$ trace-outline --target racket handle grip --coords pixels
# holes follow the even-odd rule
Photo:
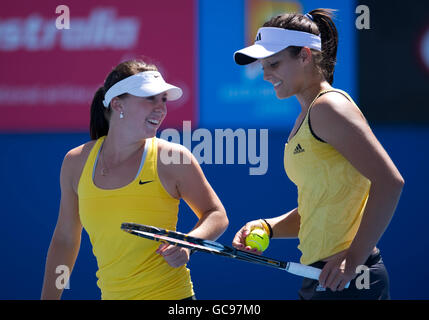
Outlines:
[[[311,279],[318,280],[321,272],[321,269],[293,262],[289,262],[287,265],[286,270],[287,271],[293,274],[303,277]]]
[[[289,262],[287,265],[286,270],[291,273],[299,276],[311,279],[318,280],[321,272],[322,271],[321,269],[293,262]],[[348,288],[350,284],[350,282],[346,284],[345,288]]]

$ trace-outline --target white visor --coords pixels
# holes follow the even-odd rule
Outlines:
[[[321,40],[320,36],[305,32],[272,27],[261,27],[258,31],[255,41],[255,44],[235,52],[234,57],[235,62],[240,65],[245,65],[253,62],[259,59],[266,58],[279,52],[290,46],[306,47],[321,51]]]
[[[104,98],[103,105],[107,108],[113,98],[125,93],[140,97],[147,97],[156,95],[166,91],[167,95],[167,100],[172,101],[179,99],[183,93],[181,89],[165,82],[160,73],[156,71],[146,71],[133,75],[122,80],[113,85],[106,93]]]

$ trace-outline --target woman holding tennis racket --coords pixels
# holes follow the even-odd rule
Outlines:
[[[234,57],[237,64],[242,65],[257,61],[262,65],[265,80],[271,83],[279,100],[296,95],[301,107],[301,112],[297,118],[284,149],[284,164],[287,175],[298,187],[298,207],[281,216],[249,222],[239,230],[233,241],[233,247],[249,251],[243,242],[247,234],[255,227],[266,228],[272,238],[299,238],[299,248],[302,253],[301,263],[323,269],[318,281],[305,278],[299,293],[301,299],[389,299],[389,288],[388,275],[376,245],[387,227],[397,206],[403,186],[404,180],[392,161],[372,132],[362,113],[347,93],[332,87],[338,40],[337,30],[332,19],[333,10],[317,9],[305,14],[285,14],[271,18],[258,31],[254,45],[235,52]],[[359,290],[353,280],[346,290],[345,285],[357,276],[356,267],[366,265],[369,269],[370,288]]]
[[[89,235],[98,264],[97,277],[103,300],[130,299],[173,300],[195,298],[189,270],[185,267],[190,255],[189,249],[163,244],[159,245],[154,241],[138,238],[121,230],[121,223],[126,222],[145,224],[172,230],[176,228],[179,202],[181,198],[192,208],[199,220],[189,235],[215,240],[227,229],[228,221],[223,205],[205,177],[196,159],[185,147],[156,138],[155,134],[167,114],[166,101],[178,100],[182,94],[182,89],[165,82],[155,66],[138,60],[122,62],[110,72],[103,85],[95,94],[91,108],[90,133],[92,140],[68,152],[63,161],[60,178],[61,190],[61,199],[59,215],[47,257],[42,299],[59,299],[63,291],[56,286],[56,267],[65,264],[72,271],[80,246],[82,227]],[[181,161],[168,162],[177,155]]]

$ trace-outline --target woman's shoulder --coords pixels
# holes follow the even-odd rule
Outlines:
[[[355,116],[359,118],[364,119],[363,115],[361,111],[355,103],[348,93],[342,90],[333,88],[333,89],[321,95],[314,103],[311,109],[311,114],[312,120],[317,117],[328,118],[332,116],[342,118],[342,117],[347,118]]]
[[[178,143],[167,141],[163,139],[158,139],[158,160],[159,158],[158,164],[162,166],[164,169],[174,173],[181,172],[186,173],[189,166],[191,163],[195,166],[197,161],[190,150],[184,146]]]
[[[356,132],[357,128],[369,128],[366,119],[361,111],[354,102],[345,95],[337,91],[333,91],[323,95],[316,101],[311,109],[311,127],[313,131],[318,137],[331,144],[338,138],[344,137],[346,133]]]
[[[331,88],[331,89],[323,91],[322,92],[319,97],[315,102],[314,105],[327,104],[335,106],[336,105],[349,104],[353,104],[353,100],[347,92],[340,89],[335,88]]]
[[[65,156],[63,162],[62,166],[62,170],[65,174],[73,176],[76,175],[80,175],[79,172],[81,173],[88,157],[97,140],[92,140],[73,148],[68,151]]]
[[[181,154],[181,158],[189,160],[192,158],[192,154],[190,150],[184,146],[178,143],[168,141],[163,139],[157,138],[158,144],[158,152],[162,152],[164,154],[168,154],[172,156],[176,156]]]
[[[65,159],[72,162],[80,162],[78,161],[83,159],[81,158],[87,158],[90,152],[94,146],[97,141],[98,140],[91,140],[79,146],[73,148],[68,151],[65,156]]]
[[[187,148],[179,143],[177,143],[165,140],[160,138],[156,138],[158,143],[158,148],[160,149],[177,150],[181,151],[179,150],[185,151],[183,150],[188,150]]]

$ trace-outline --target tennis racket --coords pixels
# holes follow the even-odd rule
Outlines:
[[[139,236],[148,239],[162,242],[187,248],[194,250],[232,258],[244,261],[272,267],[283,270],[296,275],[317,280],[322,270],[320,269],[293,262],[286,262],[235,249],[231,247],[226,246],[214,241],[193,237],[179,232],[167,230],[151,226],[132,223],[122,223],[121,229],[131,234]]]

